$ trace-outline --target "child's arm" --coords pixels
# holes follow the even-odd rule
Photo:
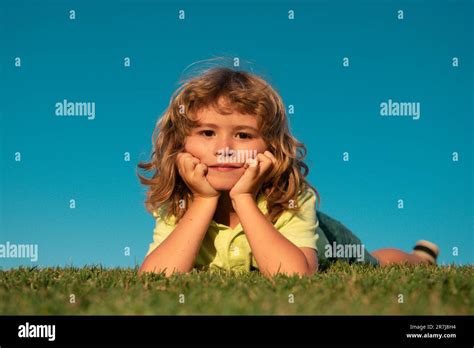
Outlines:
[[[196,258],[217,206],[218,198],[204,198],[196,197],[171,234],[152,252],[145,259],[138,273],[149,272],[158,272],[165,271],[165,275],[168,276],[175,272],[188,272],[192,270]]]
[[[296,246],[286,238],[267,220],[258,207],[256,201],[256,193],[267,175],[271,170],[272,166],[276,164],[276,159],[268,150],[264,154],[257,155],[257,164],[253,166],[247,164],[247,170],[229,193],[234,207],[247,238],[260,270],[265,276],[271,276],[277,273],[284,273],[291,274],[296,273],[300,275],[310,275],[317,271],[318,265],[316,252],[310,248],[300,248]]]
[[[170,275],[174,272],[187,272],[191,271],[203,240],[215,212],[219,197],[219,192],[214,189],[207,181],[205,175],[207,171],[207,167],[203,164],[198,159],[187,153],[180,153],[177,157],[177,166],[181,176],[193,194],[193,201],[171,234],[151,253],[145,259],[138,273],[149,272],[160,272],[165,271],[166,276]]]
[[[317,259],[315,251],[310,248],[300,248],[296,246],[286,238],[267,220],[258,207],[254,198],[250,195],[238,195],[233,199],[234,207],[239,217],[242,226],[260,270],[264,275],[271,276],[277,273],[284,273],[289,274],[310,275],[317,271]]]

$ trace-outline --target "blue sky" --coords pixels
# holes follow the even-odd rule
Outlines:
[[[281,93],[286,105],[294,105],[295,113],[289,116],[292,131],[308,148],[309,179],[323,198],[320,210],[343,223],[361,238],[368,250],[391,246],[409,251],[418,239],[429,239],[441,247],[440,263],[473,264],[473,96],[474,90],[472,1],[371,1],[343,1],[215,2],[105,1],[101,2],[47,1],[39,2],[3,1],[0,6],[1,109],[0,243],[39,244],[38,262],[15,258],[0,259],[0,267],[102,264],[111,267],[140,264],[152,239],[153,219],[143,207],[145,188],[140,186],[135,174],[136,164],[150,156],[152,131],[185,69],[192,63],[219,56],[240,57],[241,69],[261,74]],[[96,119],[55,117],[55,104],[64,100],[96,103]],[[380,116],[380,103],[389,101],[420,103],[420,118]],[[123,67],[124,56],[131,58],[131,67]],[[178,10],[185,9],[185,20],[178,20]],[[295,10],[295,20],[288,20],[288,10]],[[76,209],[69,209],[69,199],[76,199]],[[458,152],[460,161],[452,162],[452,152]],[[399,9],[405,11],[403,20],[396,18]],[[459,67],[452,67],[453,56],[459,59]],[[342,66],[343,57],[349,57],[349,67]],[[129,162],[124,161],[124,151],[132,154]],[[69,19],[69,10],[75,10],[76,19]],[[399,198],[404,200],[404,209],[397,208]],[[15,67],[15,57],[21,58],[21,67]],[[21,152],[21,162],[15,161],[15,152]],[[347,150],[350,161],[341,160]],[[123,253],[128,246],[130,255]]]

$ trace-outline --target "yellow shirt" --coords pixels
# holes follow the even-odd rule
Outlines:
[[[250,246],[240,223],[233,229],[226,225],[218,223],[212,220],[203,241],[198,255],[195,262],[195,267],[199,268],[207,266],[214,268],[236,271],[249,272],[252,267],[258,268],[256,261],[252,254]],[[275,228],[292,243],[298,247],[308,247],[317,250],[316,243],[319,237],[316,231],[319,224],[316,215],[316,197],[315,192],[309,189],[298,197],[298,204],[301,208],[300,212],[296,214],[290,211],[284,211],[274,224]],[[174,215],[167,219],[160,209],[152,214],[156,219],[156,225],[153,236],[153,241],[150,245],[147,255],[160,245],[176,227],[176,220]],[[267,214],[266,202],[262,194],[258,199],[257,204],[263,214]]]

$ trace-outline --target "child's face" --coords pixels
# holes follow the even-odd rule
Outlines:
[[[260,133],[256,116],[237,113],[222,115],[218,113],[212,108],[207,108],[202,110],[198,113],[199,125],[195,128],[191,129],[190,135],[186,137],[184,150],[192,155],[208,166],[207,181],[217,190],[222,191],[231,189],[243,174],[245,170],[243,166],[248,157],[254,157],[259,153],[263,153],[267,147]]]

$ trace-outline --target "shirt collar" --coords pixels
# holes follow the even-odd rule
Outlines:
[[[257,200],[257,205],[258,207],[264,215],[267,213],[267,209],[265,197],[264,196],[262,192],[258,197]],[[218,223],[213,219],[212,218],[210,225],[218,229],[230,229],[230,226]],[[240,223],[232,230],[236,231],[239,230],[243,230],[243,229]]]

